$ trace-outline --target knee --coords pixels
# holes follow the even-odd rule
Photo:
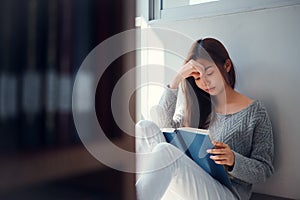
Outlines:
[[[161,133],[160,129],[154,122],[147,120],[140,120],[136,125],[135,127],[136,131],[136,136],[139,137],[149,137],[154,136]]]
[[[177,169],[179,168],[181,164],[180,159],[184,154],[184,153],[174,146],[168,143],[164,142],[161,143],[157,144],[153,149],[152,153],[149,155],[152,159],[151,160],[152,164],[154,162],[155,164],[153,168],[153,165],[150,165],[152,170],[155,169],[162,169],[166,167],[172,170],[172,174],[176,174],[177,173]]]
[[[158,144],[154,147],[153,152],[171,151],[174,151],[174,148],[177,148],[175,147],[169,143],[165,142],[163,142]]]

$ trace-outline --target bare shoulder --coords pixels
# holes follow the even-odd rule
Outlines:
[[[240,93],[237,94],[239,94],[238,97],[239,95],[237,102],[238,106],[239,104],[240,109],[242,109],[248,107],[254,100]]]
[[[226,114],[233,114],[241,111],[245,109],[251,105],[251,104],[255,101],[250,98],[244,95],[237,92],[235,92],[234,97],[233,97],[231,102],[226,105]],[[221,113],[223,112],[218,112]]]

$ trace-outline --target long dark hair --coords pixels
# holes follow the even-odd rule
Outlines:
[[[197,86],[193,77],[189,77],[184,80],[182,85],[185,98],[186,102],[185,107],[185,115],[184,126],[196,127],[201,128],[208,128],[211,120],[213,118],[214,112],[212,107],[212,103],[210,95],[201,89]],[[192,59],[194,60],[201,59],[205,59],[214,62],[217,66],[225,81],[227,85],[234,89],[235,85],[236,77],[235,71],[227,50],[221,42],[213,38],[204,38],[206,39],[201,39],[194,42],[186,58],[185,63]],[[224,67],[226,60],[229,60],[232,64],[228,73]]]

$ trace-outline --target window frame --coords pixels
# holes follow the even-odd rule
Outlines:
[[[155,23],[163,21],[174,21],[191,19],[216,16],[230,14],[260,10],[279,7],[290,6],[300,4],[300,0],[263,0],[265,1],[257,0],[226,0],[215,1],[198,4],[176,7],[165,9],[162,8],[162,0],[149,0],[149,24]]]

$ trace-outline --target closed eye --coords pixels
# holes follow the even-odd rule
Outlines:
[[[196,77],[198,78],[195,78],[195,80],[200,80],[200,77]]]
[[[206,75],[212,75],[214,71],[213,67],[214,68],[213,66],[207,66],[206,68],[205,66],[205,71]]]
[[[207,70],[206,73],[206,75],[212,75],[214,72],[214,70]]]

